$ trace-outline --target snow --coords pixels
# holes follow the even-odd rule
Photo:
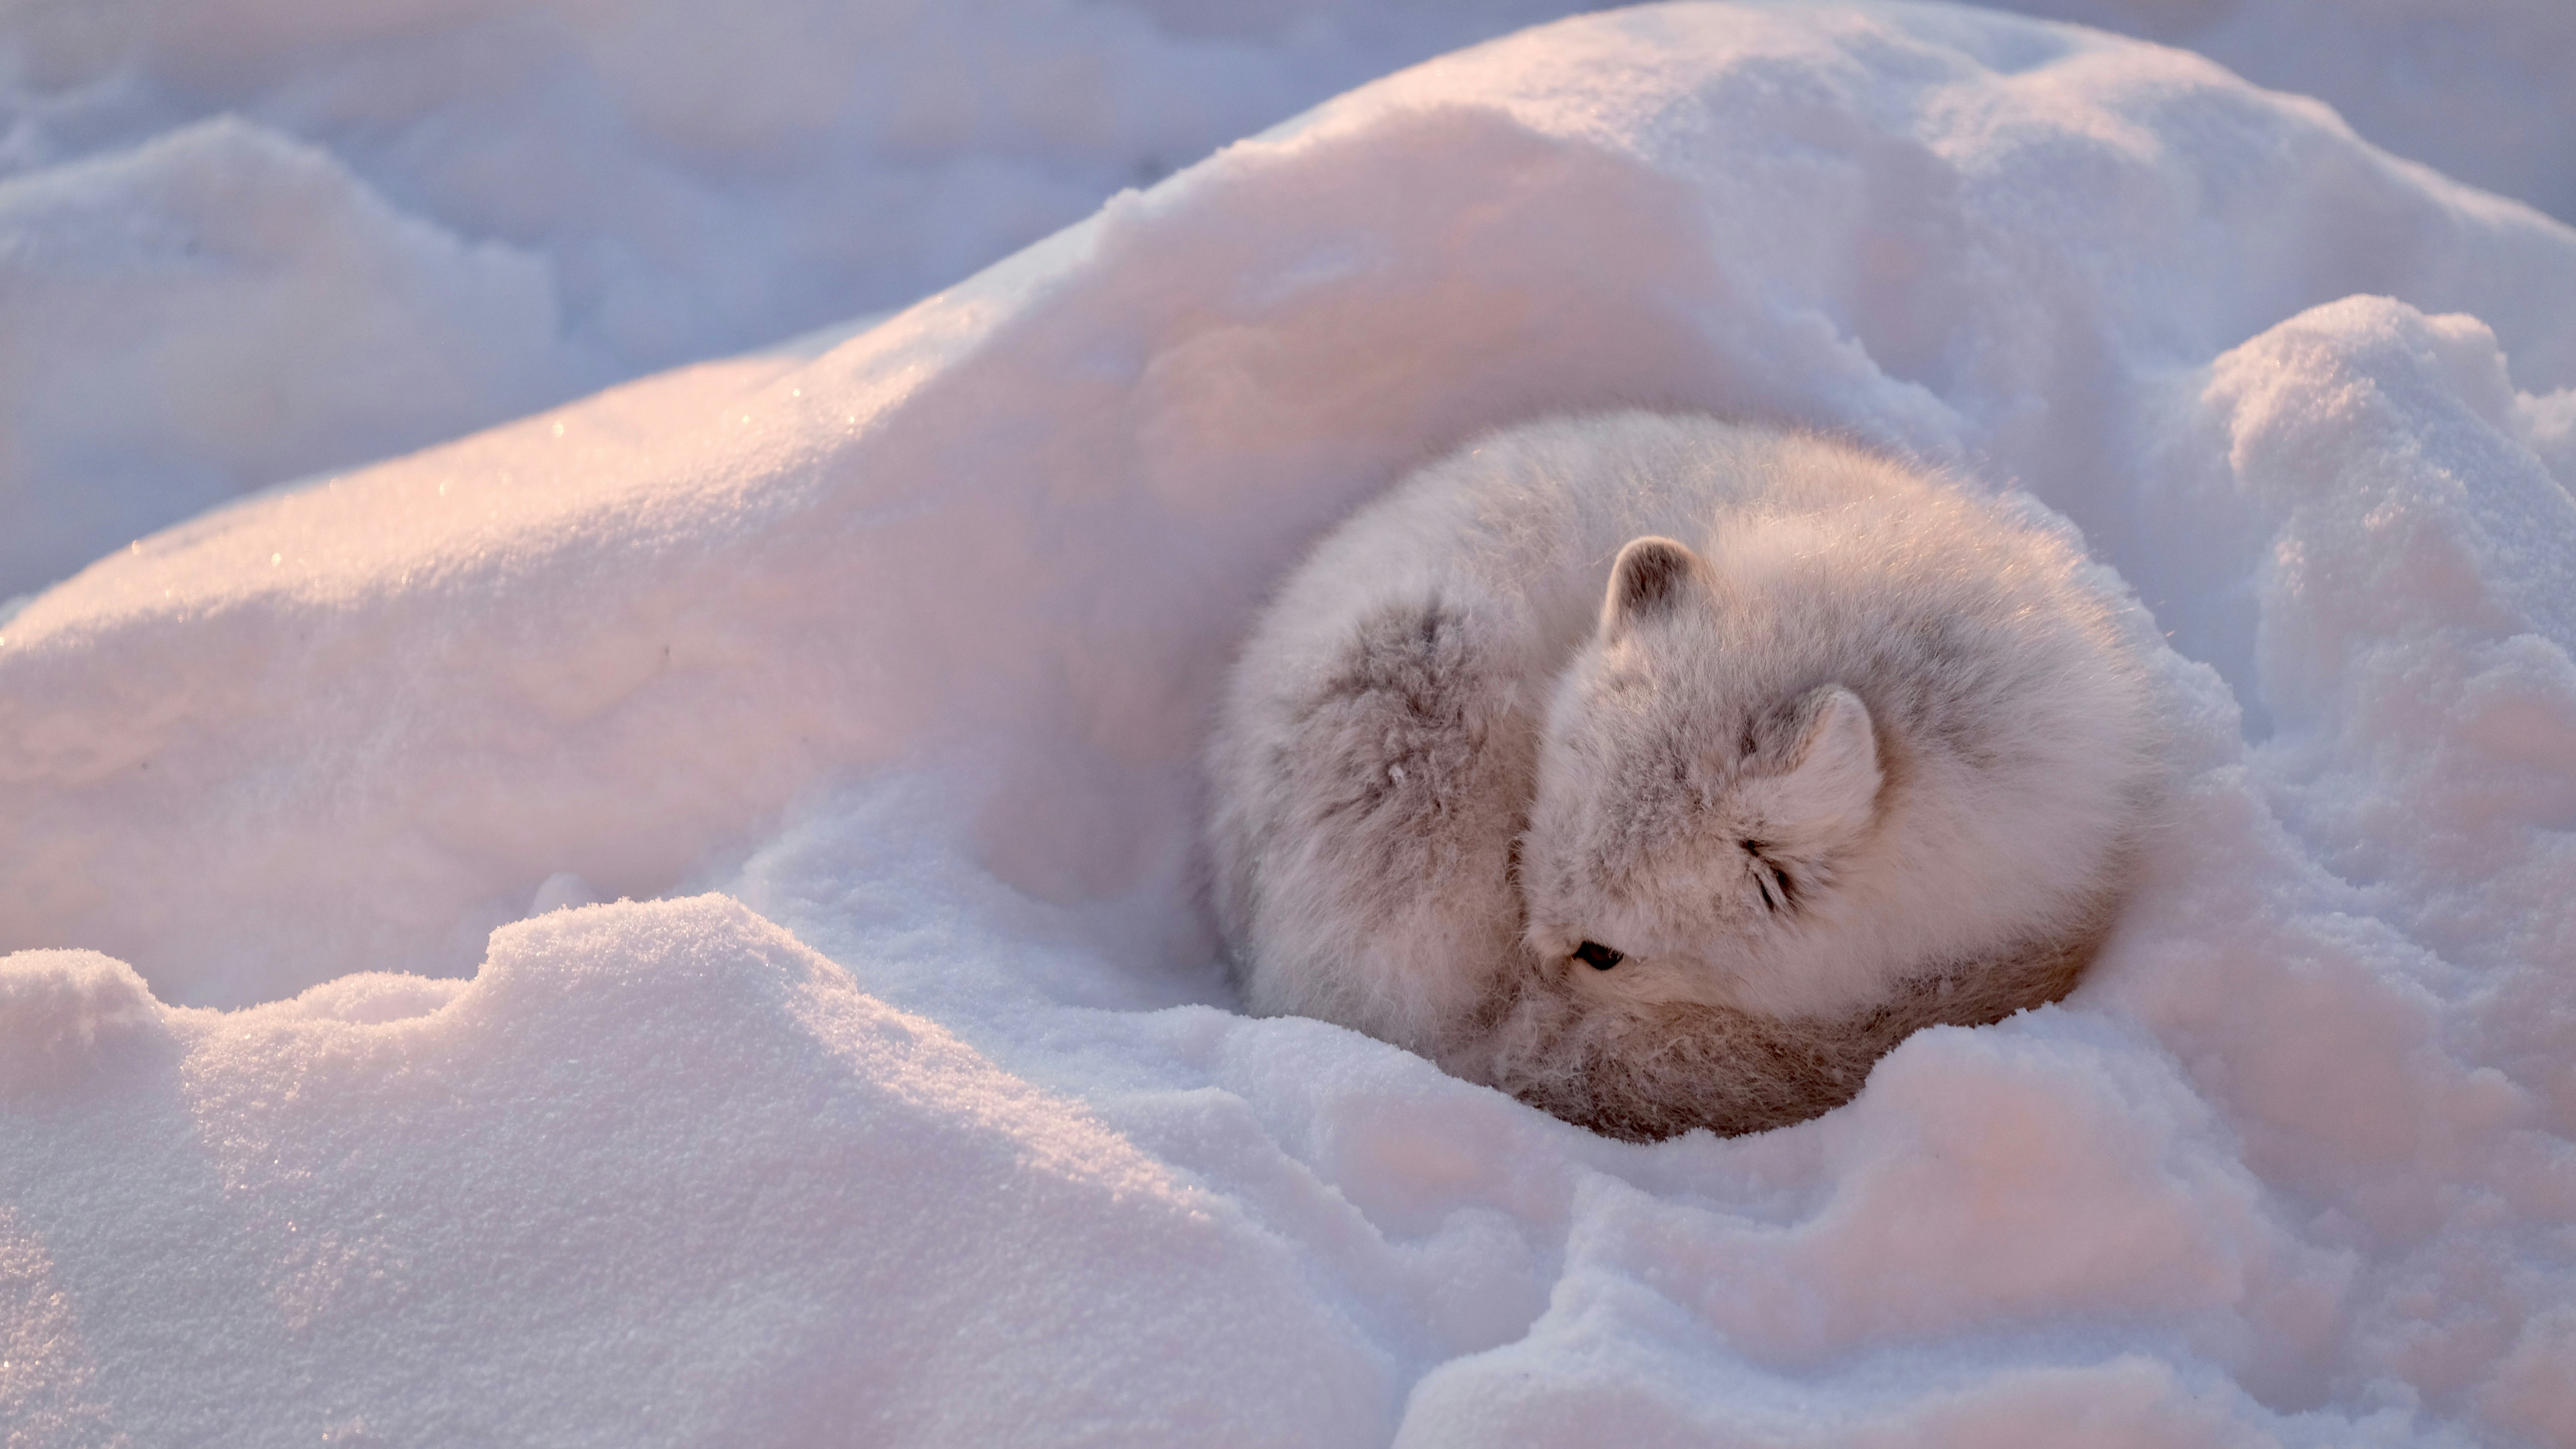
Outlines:
[[[0,621],[0,947],[0,1097],[0,1431],[12,1444],[243,1443],[2559,1444],[2576,1432],[2576,983],[2576,230],[2373,149],[2317,103],[2259,91],[2194,55],[1963,8],[1667,7],[1572,20],[1385,78],[1211,157],[856,335],[677,369],[398,460],[246,498],[116,550]],[[1423,457],[1531,412],[1633,401],[1836,426],[2061,510],[2156,615],[2176,785],[2112,945],[2069,1001],[1989,1028],[1918,1034],[1847,1108],[1779,1133],[1637,1146],[1598,1139],[1336,1027],[1232,1015],[1197,886],[1195,755],[1216,681],[1261,596],[1309,538]],[[599,376],[797,326],[790,246],[736,257],[773,299],[640,343],[561,290],[588,199],[500,244],[418,223],[426,182],[387,183],[281,118],[424,103],[374,68],[406,38],[459,78],[518,54],[518,89],[369,147],[475,176],[508,126],[543,138],[475,196],[551,202],[614,116],[596,70],[498,42],[558,15],[423,7],[316,23],[285,6],[156,21],[152,70],[117,69],[123,8],[49,64],[56,109],[9,144],[111,136],[1,184],[13,443],[110,478],[119,438],[194,472],[189,508],[295,464],[287,437],[233,415],[269,376],[345,389],[311,427],[457,372],[490,392],[335,436],[542,403]],[[1281,8],[1279,45],[1142,28],[1133,11],[1035,6],[995,66],[1087,55],[1068,27],[1286,65],[1369,15]],[[775,177],[704,84],[654,113],[710,177]],[[176,74],[271,99],[127,148],[104,115],[163,107]],[[345,324],[311,360],[224,335],[223,317]],[[124,284],[177,330],[77,347]],[[1205,140],[1287,96],[1211,71]],[[10,497],[71,539],[82,507],[46,483]],[[804,116],[821,84],[791,66],[757,105]],[[735,307],[648,267],[626,296]],[[683,46],[636,10],[620,44]],[[798,47],[750,26],[760,66]]]
[[[504,416],[556,399],[566,379],[615,375],[561,340],[555,289],[541,258],[502,246],[462,244],[454,234],[397,212],[328,153],[226,116],[178,129],[129,150],[0,181],[0,232],[11,239],[0,273],[10,298],[8,329],[0,337],[0,391],[13,422],[0,498],[0,589],[59,578],[108,548],[232,496],[245,481],[265,482],[441,440],[453,419]]]
[[[717,6],[681,0],[416,0],[351,8],[260,0],[57,0],[20,6],[0,39],[0,295],[0,601],[60,580],[94,557],[240,493],[401,453],[671,365],[739,351],[918,299],[1080,219],[1124,186],[1142,185],[1369,78],[1582,6],[1575,0],[745,0]],[[2012,0],[2010,6],[2196,48],[2260,84],[2323,97],[2379,145],[2576,222],[2576,10],[2556,0]]]
[[[2522,199],[2564,220],[2576,221],[2576,172],[2567,139],[2576,128],[2576,89],[2566,82],[2576,58],[2576,10],[2547,0],[2022,0],[2005,8],[2112,29],[2198,51],[2265,87],[2312,95],[2332,105],[2366,138],[2463,181]]]

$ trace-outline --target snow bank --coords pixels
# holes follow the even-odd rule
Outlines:
[[[1964,1443],[2552,1443],[2576,1418],[2563,1356],[2576,1337],[2576,1021],[2568,961],[2576,768],[2576,232],[2372,151],[2317,106],[2261,93],[2192,56],[1960,9],[1707,6],[1574,20],[1387,79],[1188,170],[808,363],[782,357],[689,369],[359,474],[241,504],[108,558],[0,625],[0,943],[102,950],[20,954],[0,970],[48,1064],[9,1076],[0,1158],[0,1416],[57,1441],[587,1439],[630,1442]],[[2172,635],[2159,675],[2178,759],[2175,809],[2106,958],[2063,1007],[1909,1040],[1850,1107],[1785,1132],[1639,1147],[1596,1139],[1334,1027],[1229,1015],[1195,890],[1194,754],[1215,680],[1261,593],[1306,539],[1417,460],[1493,422],[1615,400],[1832,425],[2034,494],[2075,519]]]
[[[71,1101],[13,1123],[9,1232],[32,1285],[71,1300],[74,1323],[14,1368],[57,1400],[11,1426],[28,1443],[69,1444],[91,1423],[149,1442],[453,1442],[910,1443],[1113,1442],[1118,1425],[1152,1421],[1182,1442],[1355,1443],[1381,1431],[1392,1391],[1382,1367],[1311,1300],[1280,1241],[1067,1103],[1000,1072],[944,1030],[861,995],[844,972],[730,900],[704,899],[563,913],[502,931],[472,984],[361,976],[237,1016],[178,1012],[157,1049],[96,1072]],[[100,1289],[152,1258],[188,1264],[189,1289],[145,1312],[98,1312]],[[48,969],[20,955],[0,982]]]
[[[2002,8],[2104,27],[2201,52],[2265,87],[2318,97],[2331,105],[2367,139],[2460,180],[2524,200],[2564,220],[2576,221],[2576,85],[2576,10],[2554,0],[2096,0],[2013,0]]]
[[[1581,6],[1573,0],[942,0],[766,0],[516,4],[436,0],[352,7],[255,0],[65,2],[21,6],[0,38],[0,281],[9,319],[0,342],[0,599],[59,580],[86,561],[236,493],[418,447],[663,366],[755,346],[919,298],[1230,142],[1368,78]],[[2013,0],[2012,5],[2198,48],[2262,84],[2324,97],[2378,144],[2576,220],[2576,14],[2558,0]]]
[[[671,364],[755,346],[914,300],[1080,218],[1104,200],[1365,79],[1569,7],[1546,0],[1450,0],[1382,14],[1366,4],[1068,4],[1060,0],[559,4],[440,0],[361,6],[143,2],[20,6],[0,41],[0,295],[9,298],[0,368],[0,598],[56,581],[96,556],[238,492],[407,450]]]
[[[614,376],[560,340],[554,288],[542,257],[496,245],[472,246],[396,210],[327,154],[245,121],[226,117],[172,132],[131,151],[0,180],[0,294],[8,297],[8,325],[0,331],[0,395],[9,416],[0,461],[0,591],[66,576],[104,551],[234,495],[244,484],[360,462],[446,437],[455,420],[507,416],[557,399],[568,379]]]

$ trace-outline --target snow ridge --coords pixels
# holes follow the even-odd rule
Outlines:
[[[2565,941],[2574,937],[2576,230],[2372,151],[2332,115],[2181,53],[1963,8],[1895,5],[1669,5],[1563,22],[1392,76],[1219,153],[822,354],[693,367],[135,541],[0,621],[0,946],[0,1021],[0,1428],[23,1442],[1686,1443],[2553,1444],[2574,1428],[2576,1031]],[[1216,682],[1261,597],[1315,534],[1420,460],[1493,423],[1622,402],[1830,427],[2063,512],[2170,635],[2152,670],[2183,777],[2132,904],[2090,978],[2061,1006],[1907,1041],[1850,1106],[1783,1132],[1638,1146],[1595,1138],[1344,1030],[1230,1014],[1200,899],[1195,761]],[[213,141],[330,190],[332,169],[242,130]],[[512,255],[413,239],[468,278],[514,276]]]

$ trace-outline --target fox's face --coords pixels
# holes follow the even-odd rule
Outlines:
[[[1706,567],[1686,546],[1644,537],[1625,546],[1614,566],[1597,633],[1573,662],[1553,700],[1541,745],[1537,789],[1518,864],[1529,948],[1585,991],[1625,1000],[1744,1005],[1737,988],[1790,938],[1817,930],[1838,916],[1838,869],[1873,827],[1884,777],[1870,711],[1854,691],[1830,681],[1786,698],[1747,702],[1717,642]]]

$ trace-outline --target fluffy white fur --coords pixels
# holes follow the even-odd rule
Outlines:
[[[1986,1022],[2064,993],[2106,926],[2152,779],[2151,712],[2120,590],[2034,503],[1989,500],[1831,439],[1693,417],[1627,413],[1539,422],[1494,434],[1414,475],[1330,534],[1284,585],[1236,666],[1211,752],[1213,848],[1220,919],[1250,1008],[1336,1020],[1603,1131],[1634,1137],[1776,1126],[1847,1101],[1876,1057],[1921,1024]]]

